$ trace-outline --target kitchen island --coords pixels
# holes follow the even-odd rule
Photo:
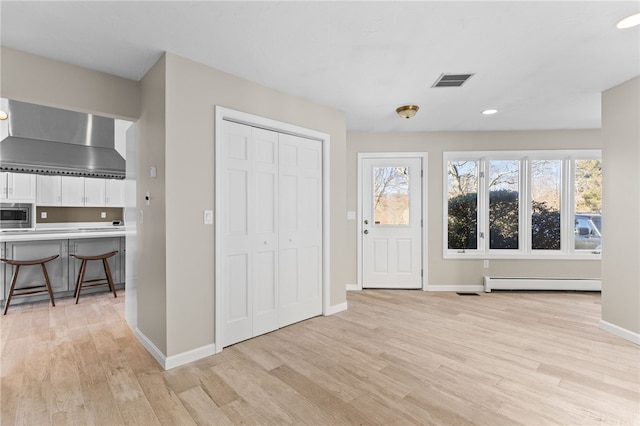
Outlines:
[[[70,254],[95,255],[115,250],[119,253],[108,260],[116,289],[124,289],[125,275],[125,228],[121,226],[107,226],[100,224],[67,224],[60,226],[49,226],[26,230],[0,231],[0,257],[17,260],[26,260],[42,258],[58,254],[60,256],[46,265],[55,299],[73,296],[81,262]],[[18,288],[44,282],[40,266],[21,268],[16,286]],[[15,267],[0,262],[0,300],[4,306]],[[85,279],[95,279],[104,277],[104,270],[101,262],[88,262]],[[44,294],[12,298],[11,305],[48,299],[48,295]],[[83,294],[98,291],[108,291],[108,286],[83,289]]]

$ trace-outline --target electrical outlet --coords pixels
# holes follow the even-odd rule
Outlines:
[[[483,263],[483,268],[489,268],[489,260],[484,260]]]
[[[41,216],[42,219],[47,219],[47,213],[46,211],[42,211],[40,216]]]
[[[101,218],[105,218],[107,217],[107,213],[105,212],[101,212]]]

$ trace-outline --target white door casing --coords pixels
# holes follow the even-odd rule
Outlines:
[[[221,315],[215,318],[222,322],[216,343],[219,348],[268,332],[297,321],[321,314],[323,310],[322,249],[323,232],[322,217],[322,142],[285,134],[224,120],[222,124],[221,142],[218,146],[219,163],[217,186],[222,203],[219,212],[219,238],[217,294],[222,303],[216,305]]]
[[[370,154],[359,154],[359,204],[358,279],[360,288],[392,288],[413,289],[426,288],[426,274],[424,270],[426,263],[426,230],[423,226],[426,222],[426,187],[423,176],[423,170],[426,164],[426,153],[398,153]]]

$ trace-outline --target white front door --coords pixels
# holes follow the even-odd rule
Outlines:
[[[386,158],[361,158],[360,176],[362,200],[361,213],[361,242],[362,288],[400,288],[405,289],[422,288],[423,260],[423,200],[422,157],[390,157]]]

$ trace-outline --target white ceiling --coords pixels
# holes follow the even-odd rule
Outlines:
[[[346,111],[348,131],[490,130],[600,128],[600,92],[640,74],[640,28],[619,30],[614,27],[620,19],[640,10],[639,1],[582,1],[362,2],[246,2],[182,1],[100,2],[96,1],[40,2],[2,0],[0,4],[1,45],[139,81],[165,50],[279,90]],[[441,73],[476,73],[462,88],[430,88]],[[394,108],[409,102],[421,106],[417,116],[409,121],[398,118]],[[484,116],[479,113],[486,108],[500,109],[497,115]]]

